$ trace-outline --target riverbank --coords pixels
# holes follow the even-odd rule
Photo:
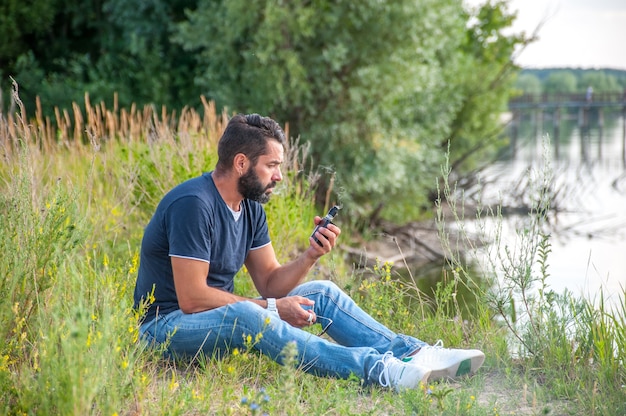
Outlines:
[[[435,263],[441,264],[445,257],[445,251],[442,247],[437,226],[434,220],[407,223],[401,226],[394,226],[384,227],[383,231],[374,234],[370,240],[359,243],[350,242],[353,246],[341,245],[341,250],[348,254],[348,261],[358,268],[371,267],[378,263],[390,263],[399,268],[406,268],[410,265],[417,268]]]
[[[364,310],[396,332],[410,334],[434,345],[440,338],[447,347],[479,348],[486,353],[486,363],[474,377],[430,385],[400,393],[377,386],[364,386],[359,379],[320,378],[306,373],[300,363],[282,366],[255,352],[253,341],[264,334],[249,334],[247,348],[234,351],[222,359],[200,356],[189,362],[171,362],[139,341],[138,319],[132,299],[143,229],[163,192],[206,168],[215,158],[207,149],[206,137],[199,134],[154,143],[139,140],[109,141],[88,146],[22,141],[16,137],[0,168],[0,269],[5,277],[0,285],[0,365],[0,414],[82,414],[115,415],[169,414],[186,415],[209,414],[341,415],[352,414],[391,415],[399,414],[483,416],[487,415],[548,413],[609,415],[626,414],[626,375],[624,368],[626,329],[626,304],[613,312],[581,299],[550,294],[517,303],[506,294],[520,291],[521,277],[535,265],[522,256],[500,298],[487,293],[469,279],[474,273],[457,263],[447,277],[433,286],[432,298],[425,299],[412,281],[399,279],[389,267],[371,267],[351,275],[338,251],[323,257],[308,278],[315,279],[342,277],[340,285]],[[273,244],[281,260],[290,259],[293,247],[301,247],[311,233],[310,220],[316,211],[312,200],[303,192],[287,187],[265,208],[274,233]],[[412,224],[406,228],[386,228],[392,239],[373,238],[383,242],[391,257],[405,252],[411,257],[428,259],[440,245],[433,225]],[[251,297],[259,296],[245,270],[236,277],[236,293]],[[459,295],[462,289],[471,291],[477,302],[469,311]],[[534,249],[545,249],[540,240]]]

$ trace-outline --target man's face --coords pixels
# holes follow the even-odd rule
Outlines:
[[[271,190],[277,183],[273,181],[267,184],[262,183],[261,180],[255,171],[254,167],[251,166],[246,173],[239,178],[238,187],[238,191],[244,198],[256,201],[264,204],[268,202],[270,198]]]
[[[256,165],[250,166],[246,172],[239,178],[238,187],[239,193],[245,198],[259,202],[263,204],[269,201],[272,191],[278,181],[282,180],[282,174],[280,169],[283,159],[283,149],[281,144],[271,139],[268,143],[268,153],[259,157]]]

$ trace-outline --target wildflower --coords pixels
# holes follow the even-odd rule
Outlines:
[[[177,389],[179,385],[179,384],[176,380],[175,375],[173,374],[170,382],[168,386],[170,391],[173,391]]]
[[[192,398],[196,400],[201,399],[202,399],[202,397],[200,393],[195,389],[193,389],[192,392]]]
[[[0,362],[0,372],[8,372],[9,356],[5,354],[5,355],[1,357]]]
[[[135,252],[131,261],[131,266],[129,269],[129,274],[134,274],[136,273],[138,269],[139,257],[139,253],[137,252]]]

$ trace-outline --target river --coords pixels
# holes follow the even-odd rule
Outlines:
[[[548,256],[548,286],[559,293],[567,289],[575,294],[598,301],[600,289],[607,303],[620,304],[626,289],[626,171],[624,157],[624,122],[621,110],[603,111],[601,117],[592,108],[587,126],[581,124],[577,111],[561,119],[557,133],[550,113],[528,113],[514,126],[509,128],[508,135],[517,137],[499,160],[484,171],[481,176],[489,179],[484,187],[484,198],[493,200],[499,198],[507,205],[528,197],[525,193],[528,187],[524,179],[527,171],[540,172],[548,166],[553,178],[551,191],[553,195],[547,230],[550,234],[551,251]],[[520,223],[527,215],[505,216],[502,228],[502,245],[515,246]]]

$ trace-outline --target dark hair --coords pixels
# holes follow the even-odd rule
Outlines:
[[[218,144],[218,158],[217,167],[224,170],[230,170],[232,167],[232,163],[236,154],[241,153],[245,154],[251,161],[252,165],[256,164],[258,159],[261,155],[266,154],[267,145],[267,140],[273,139],[279,142],[283,147],[286,146],[286,139],[283,131],[277,122],[268,117],[263,117],[257,114],[251,114],[247,115],[237,114],[229,122]]]

